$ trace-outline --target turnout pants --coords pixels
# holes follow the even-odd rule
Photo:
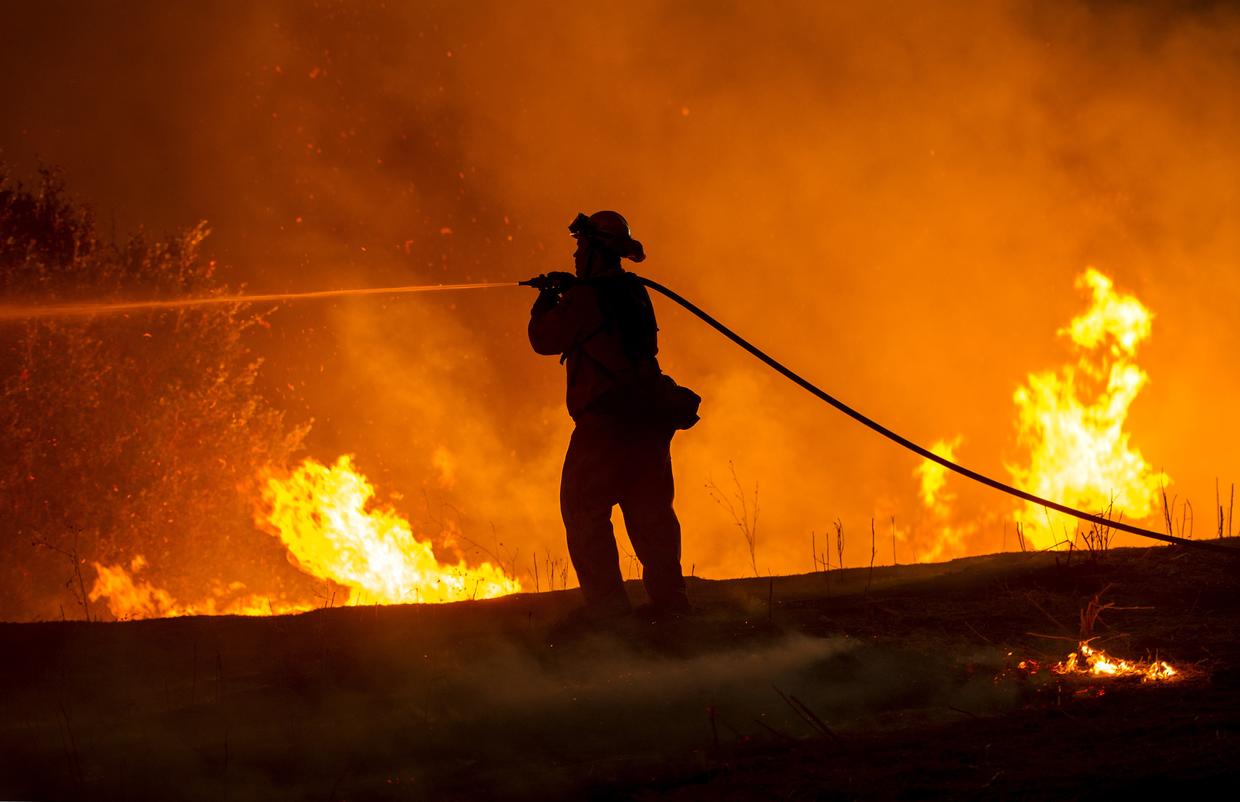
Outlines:
[[[644,585],[654,607],[677,611],[688,608],[680,562],[681,531],[673,506],[674,486],[670,454],[671,431],[646,424],[619,421],[609,416],[585,414],[579,417],[566,454],[561,483],[560,499],[569,553],[588,607],[600,612],[624,612],[630,607],[623,589],[615,536],[611,521],[612,508],[619,503],[632,546],[642,565]]]

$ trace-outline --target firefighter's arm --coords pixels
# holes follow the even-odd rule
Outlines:
[[[544,355],[557,355],[570,350],[586,332],[595,331],[601,324],[602,320],[593,288],[583,285],[577,285],[560,294],[542,292],[532,307],[528,330],[530,343],[536,353]]]

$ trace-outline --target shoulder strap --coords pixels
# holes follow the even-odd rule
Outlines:
[[[560,364],[564,364],[570,354],[574,353],[579,351],[584,354],[588,354],[584,349],[585,345],[593,338],[609,327],[605,319],[604,322],[584,337],[576,341],[565,351],[561,355],[560,360]]]

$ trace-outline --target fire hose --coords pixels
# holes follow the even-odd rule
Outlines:
[[[956,473],[989,487],[1020,499],[1040,505],[1101,527],[1119,530],[1150,539],[1240,556],[1240,549],[1216,543],[1201,541],[1165,534],[1080,510],[1039,496],[980,473],[939,455],[884,426],[829,394],[752,344],[697,306],[677,293],[654,281],[640,276],[641,283],[677,303],[756,358],[807,392],[858,422],[899,445]]]
[[[939,455],[890,429],[834,397],[766,353],[687,299],[670,289],[646,277],[638,276],[640,282],[678,304],[763,363],[802,389],[858,422],[904,448],[947,469],[998,491],[1102,527],[1123,531],[1146,538],[1240,556],[1240,550],[1232,547],[1165,534],[1080,510],[1039,496],[980,473]],[[557,279],[567,274],[551,274],[530,279],[519,284],[540,289],[557,289]]]
[[[681,295],[650,279],[638,276],[639,281],[687,310],[757,359],[805,391],[898,445],[951,471],[1006,494],[1073,517],[1105,529],[1112,529],[1159,541],[1240,556],[1240,549],[1221,544],[1173,536],[1080,510],[1039,496],[980,473],[939,455],[884,426],[826,392],[766,353]],[[561,291],[570,285],[574,277],[566,273],[551,273],[518,282],[490,282],[467,284],[390,287],[247,295],[223,295],[186,299],[31,306],[0,306],[0,321],[39,318],[92,316],[102,314],[159,309],[342,297],[421,293],[520,286],[529,286],[542,290]]]

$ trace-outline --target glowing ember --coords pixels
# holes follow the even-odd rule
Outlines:
[[[312,605],[291,603],[256,594],[242,594],[243,586],[238,583],[216,588],[213,596],[195,603],[182,603],[173,598],[169,592],[136,577],[147,565],[145,558],[138,554],[131,562],[128,570],[122,565],[105,565],[97,562],[92,563],[98,575],[88,596],[91,602],[106,598],[109,612],[118,620],[126,620],[194,615],[273,615],[299,612],[311,609]]]
[[[364,476],[354,470],[350,456],[343,456],[330,467],[309,458],[287,478],[268,477],[262,496],[268,512],[260,523],[279,537],[289,549],[289,560],[302,571],[350,588],[353,600],[369,603],[445,602],[496,597],[521,591],[521,583],[487,561],[472,569],[461,559],[455,564],[439,563],[429,542],[415,538],[408,522],[393,511],[379,508],[369,509],[375,490]]]
[[[1151,470],[1138,450],[1131,446],[1124,425],[1130,405],[1149,377],[1134,361],[1137,346],[1150,336],[1152,315],[1134,296],[1117,294],[1110,279],[1092,267],[1079,277],[1076,285],[1092,293],[1091,307],[1058,333],[1068,337],[1080,356],[1075,365],[1066,365],[1057,372],[1030,373],[1027,385],[1018,389],[1013,397],[1018,408],[1018,440],[1031,449],[1028,468],[1008,466],[1016,485],[1035,494],[1086,510],[1113,509],[1138,520],[1154,512],[1160,488],[1171,481],[1165,474]],[[1066,517],[1030,503],[1015,516],[1036,548],[1047,548],[1072,537],[1076,524]],[[1040,527],[1049,521],[1049,531]]]
[[[1069,655],[1065,661],[1055,664],[1051,669],[1054,673],[1062,675],[1083,674],[1102,677],[1139,677],[1142,682],[1153,682],[1171,680],[1178,676],[1179,672],[1168,663],[1158,660],[1149,662],[1139,661],[1132,662],[1112,658],[1103,651],[1092,648],[1086,640],[1079,643],[1079,651]]]

